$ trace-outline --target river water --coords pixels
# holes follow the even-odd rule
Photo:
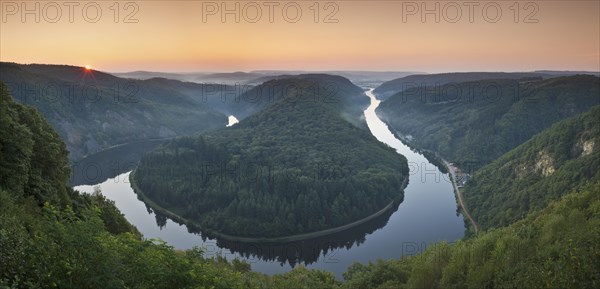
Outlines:
[[[465,229],[462,215],[458,214],[457,205],[452,186],[447,174],[442,173],[422,155],[413,151],[394,136],[385,123],[378,118],[375,111],[380,102],[373,94],[371,89],[365,92],[371,100],[371,104],[364,113],[370,131],[377,139],[393,148],[408,159],[410,171],[409,182],[405,190],[403,202],[386,214],[350,230],[311,240],[284,244],[256,244],[240,243],[208,238],[200,233],[190,233],[187,228],[163,216],[157,215],[137,198],[130,186],[129,175],[142,153],[157,146],[161,142],[136,143],[105,151],[89,157],[74,164],[72,183],[78,191],[91,193],[97,185],[107,198],[114,201],[116,205],[130,222],[147,238],[160,238],[176,249],[187,249],[197,246],[204,248],[207,256],[222,255],[228,259],[239,258],[250,263],[253,270],[269,274],[288,272],[294,266],[302,264],[309,268],[321,269],[333,272],[338,278],[354,262],[366,263],[380,259],[389,259],[418,253],[429,244],[441,241],[453,242],[463,236]],[[229,126],[238,121],[234,117],[230,117]]]

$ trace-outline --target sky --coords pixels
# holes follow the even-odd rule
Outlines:
[[[351,70],[439,72],[462,71],[528,71],[545,69],[600,71],[600,1],[473,1],[317,1],[224,1],[65,1],[0,1],[0,60],[21,63],[37,63],[89,65],[98,70],[120,72],[140,70],[175,72],[277,70]]]

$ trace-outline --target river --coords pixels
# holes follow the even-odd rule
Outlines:
[[[129,175],[141,153],[158,145],[157,141],[147,144],[136,143],[129,146],[120,147],[114,151],[108,150],[79,161],[74,165],[72,183],[78,191],[91,193],[97,185],[106,197],[112,200],[130,222],[147,238],[159,238],[177,249],[187,249],[197,246],[203,247],[208,257],[220,254],[228,259],[239,258],[250,263],[253,270],[269,274],[288,272],[294,265],[303,264],[309,268],[326,270],[335,273],[338,278],[354,262],[366,263],[380,259],[397,258],[418,253],[429,244],[445,240],[451,242],[463,237],[465,230],[463,218],[457,211],[457,204],[452,185],[447,174],[442,173],[422,155],[413,151],[394,136],[385,123],[379,119],[375,112],[380,102],[370,90],[365,93],[371,99],[371,103],[364,113],[370,131],[377,139],[393,148],[408,159],[410,171],[409,182],[405,189],[404,200],[387,213],[366,223],[346,231],[311,240],[284,244],[248,244],[208,238],[200,233],[190,233],[187,228],[163,216],[157,215],[142,202],[138,200],[129,183]],[[237,121],[234,117],[230,117],[229,126]]]

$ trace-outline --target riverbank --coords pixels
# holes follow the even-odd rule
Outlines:
[[[210,230],[204,230],[196,223],[190,220],[186,219],[167,209],[159,205],[143,194],[142,190],[138,187],[135,181],[135,169],[129,176],[131,187],[139,199],[155,211],[177,222],[185,225],[192,229],[196,229],[208,235],[214,236],[229,241],[247,243],[285,243],[301,241],[317,238],[344,231],[363,224],[380,216],[393,208],[395,203],[401,201],[400,199],[393,200],[382,209],[364,218],[345,225],[319,231],[288,236],[264,238],[246,237],[230,235]],[[401,188],[403,198],[404,190],[408,183],[408,176],[403,181]]]
[[[116,163],[129,169],[99,183],[100,179],[82,184],[77,190],[91,194],[98,185],[104,196],[112,201],[133,225],[148,239],[160,239],[176,249],[183,250],[199,247],[205,250],[206,257],[220,255],[230,260],[236,259],[251,263],[253,271],[270,275],[287,273],[299,264],[311,269],[323,269],[335,273],[337,279],[342,281],[344,272],[355,262],[366,264],[381,259],[399,259],[406,255],[411,255],[416,251],[399,249],[399,244],[433,244],[442,240],[452,243],[464,237],[465,226],[471,230],[467,220],[460,212],[451,184],[445,181],[440,182],[433,178],[422,179],[417,175],[412,174],[404,191],[402,203],[396,203],[388,210],[378,217],[346,230],[316,238],[292,243],[246,243],[229,241],[206,234],[198,235],[199,231],[185,225],[152,209],[135,193],[129,180],[130,173],[138,165],[138,160],[130,157],[132,153],[128,150],[123,152],[118,147],[116,155],[108,152],[94,156],[93,162],[100,162],[102,171],[109,171],[112,176]],[[364,113],[372,134],[380,141],[397,150],[399,154],[406,156],[409,162],[424,164],[431,169],[432,164],[396,139],[383,122],[372,112],[375,108],[378,100],[374,99],[372,105]],[[137,154],[142,146],[132,144],[133,153]],[[396,195],[399,199],[403,195],[396,189]],[[78,172],[87,165],[82,163],[79,167]],[[424,250],[425,246],[418,246],[417,251]],[[385,203],[373,212],[384,208]],[[175,209],[171,212],[183,214]]]
[[[122,143],[110,146],[110,147],[103,148],[95,152],[91,153],[89,153],[75,160],[70,161],[73,163],[78,162],[91,156],[96,155],[102,153],[106,151],[112,150],[117,148],[135,144],[143,143],[148,142],[159,142],[171,140],[178,137],[179,136],[174,136],[176,137],[158,138],[146,139],[130,141],[131,142]]]
[[[416,147],[404,136],[398,133],[386,120],[385,116],[377,115],[388,127],[392,133],[397,139],[402,140],[404,144],[412,150],[421,154],[430,162],[440,169],[441,172],[450,174],[451,183],[456,196],[457,202],[464,214],[467,218],[471,224],[476,235],[479,230],[479,226],[475,220],[471,216],[463,200],[462,195],[456,183],[456,179],[454,170],[449,166],[449,162],[434,152],[429,150],[423,149]]]
[[[448,173],[448,168],[444,164],[444,159],[435,152],[425,149],[414,146],[408,138],[403,135],[392,129],[392,127],[388,121],[387,123],[385,116],[380,115],[375,112],[380,119],[387,125],[391,132],[396,138],[400,140],[413,151],[423,155],[428,161],[434,165],[443,173]]]
[[[450,164],[450,163],[445,160],[444,159],[444,163],[450,174],[452,183],[458,200],[462,210],[465,215],[470,221],[474,229],[475,234],[477,234],[479,230],[479,226],[476,222],[471,216],[467,209],[466,205],[464,203],[462,196],[462,194],[456,183],[456,175],[454,170]]]

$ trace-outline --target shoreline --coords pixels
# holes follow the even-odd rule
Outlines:
[[[462,209],[464,214],[468,218],[472,225],[474,229],[475,234],[477,234],[479,230],[479,227],[475,220],[472,218],[466,207],[466,206],[463,201],[461,192],[456,183],[455,171],[450,168],[449,162],[446,162],[448,161],[442,159],[449,172],[451,176],[452,184],[455,191],[456,197],[457,195],[458,202]]]
[[[202,232],[202,227],[190,220],[188,220],[165,208],[159,205],[143,194],[141,190],[134,181],[135,171],[134,169],[129,176],[131,187],[140,200],[155,211],[177,222],[185,225],[189,228],[197,229],[202,233],[229,241],[247,243],[287,243],[307,240],[325,236],[344,231],[365,223],[380,216],[392,208],[394,204],[399,199],[393,199],[390,203],[380,210],[364,218],[344,225],[319,231],[293,235],[277,237],[250,237],[236,236],[208,230]],[[408,175],[404,180],[401,187],[402,191],[402,197],[404,197],[404,190],[408,183]]]
[[[421,149],[410,144],[410,142],[405,140],[403,136],[398,134],[396,130],[392,130],[392,126],[387,122],[385,116],[378,116],[390,129],[390,130],[395,137],[403,142],[407,146],[413,150],[421,154],[426,158],[433,164],[442,168],[446,170],[445,174],[446,173],[450,174],[452,184],[455,195],[457,199],[457,203],[460,207],[464,214],[470,222],[474,230],[475,234],[477,234],[479,230],[479,226],[475,220],[471,216],[466,207],[462,198],[462,195],[456,183],[454,171],[450,167],[448,161],[444,159],[435,152],[425,149]],[[436,157],[433,161],[428,157]],[[432,156],[426,154],[434,154]]]
[[[174,136],[176,137],[158,138],[146,139],[130,141],[131,142],[122,143],[114,145],[104,148],[92,153],[89,153],[77,159],[72,161],[72,163],[79,162],[85,159],[94,155],[102,153],[109,150],[129,145],[147,142],[159,142],[171,140],[180,136]]]

